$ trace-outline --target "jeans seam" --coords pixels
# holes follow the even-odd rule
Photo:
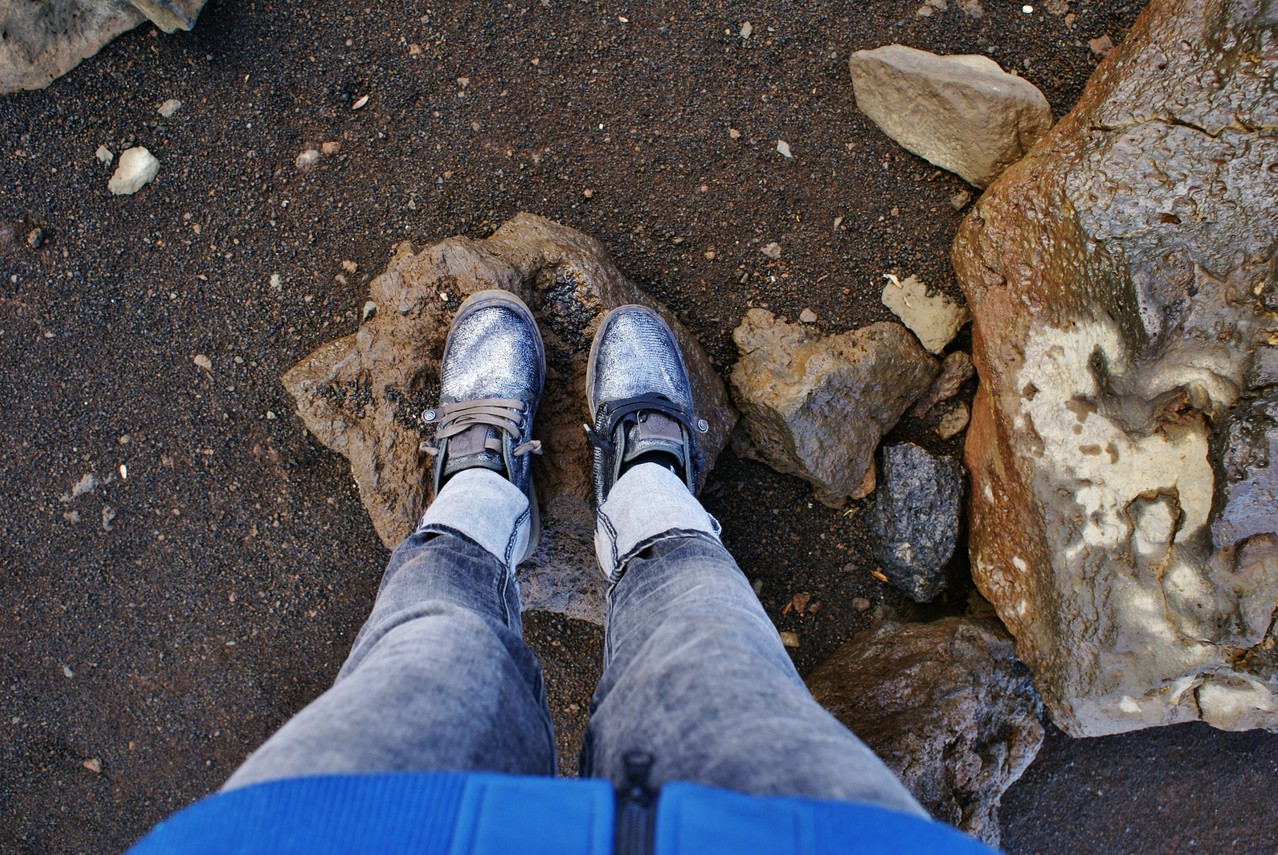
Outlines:
[[[517,541],[520,528],[525,520],[530,517],[531,511],[530,507],[524,510],[516,519],[506,546],[505,553],[505,563],[509,566],[513,566],[513,548]]]
[[[618,560],[618,535],[615,527],[602,508],[597,511],[597,519],[607,531],[611,555],[611,567],[605,569],[606,574],[611,578],[612,572],[616,568]]]
[[[615,563],[618,570],[640,553],[656,543],[667,539],[688,537],[705,538],[721,546],[721,544],[714,535],[702,529],[692,529],[672,528],[650,536],[639,541],[621,557]],[[613,582],[614,586],[620,579],[624,572],[619,572]]]

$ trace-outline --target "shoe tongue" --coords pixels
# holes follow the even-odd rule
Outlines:
[[[633,422],[627,420],[625,428],[625,453],[621,463],[628,462],[644,454],[652,452],[660,452],[673,455],[681,467],[686,465],[684,454],[684,437],[681,425],[675,420],[657,411],[640,411]]]
[[[463,469],[474,468],[485,468],[501,473],[505,473],[505,466],[501,452],[487,448],[487,440],[494,439],[500,441],[501,435],[497,429],[481,424],[470,428],[450,438],[448,442],[448,451],[442,475],[448,477]]]

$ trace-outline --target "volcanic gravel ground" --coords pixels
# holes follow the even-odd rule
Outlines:
[[[386,555],[361,506],[344,460],[318,446],[294,415],[278,376],[319,344],[356,330],[369,283],[402,239],[426,244],[457,233],[480,237],[520,210],[545,215],[599,238],[624,272],[678,312],[726,375],[736,358],[730,332],[752,304],[794,318],[811,307],[822,330],[840,331],[891,318],[878,301],[884,273],[913,274],[957,297],[947,253],[961,215],[949,202],[966,185],[891,143],[856,109],[846,65],[850,51],[898,42],[942,53],[985,53],[1037,84],[1060,116],[1073,104],[1096,61],[1086,40],[1106,33],[1118,42],[1140,7],[1134,2],[984,2],[984,16],[971,18],[958,3],[920,18],[917,0],[852,4],[652,2],[627,6],[545,0],[530,3],[210,4],[193,33],[168,36],[141,27],[45,90],[0,98],[0,481],[6,501],[0,527],[0,851],[118,852],[166,814],[216,789],[248,752],[330,683],[371,603]],[[1270,790],[1278,764],[1278,737],[1191,727],[1079,742],[1053,734],[1038,762],[1005,800],[1005,842],[1013,852],[1258,852],[1275,850]],[[705,500],[779,628],[798,633],[795,661],[805,673],[885,605],[920,618],[962,609],[969,583],[958,582],[950,599],[921,612],[873,579],[857,504],[847,516],[814,503],[808,486],[726,453],[711,477]],[[554,616],[528,615],[526,633],[545,664],[564,772],[572,772],[602,649],[598,629]],[[98,149],[145,145],[162,162],[158,179],[132,197],[110,196]],[[892,436],[950,450],[908,418]],[[296,156],[328,141],[341,149],[300,171]],[[169,97],[185,103],[170,120],[155,111]],[[759,252],[777,241],[778,260]]]

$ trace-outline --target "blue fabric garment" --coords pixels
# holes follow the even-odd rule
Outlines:
[[[614,793],[608,781],[474,773],[438,774],[396,773],[392,774],[301,777],[256,784],[211,796],[163,821],[130,850],[130,855],[248,855],[252,853],[324,855],[331,853],[420,853],[427,855],[542,853],[549,855],[606,855],[613,851]],[[952,853],[987,855],[993,851],[942,824],[870,805],[784,797],[762,798],[689,783],[672,783],[662,790],[657,803],[655,851],[661,855],[703,855],[759,853],[770,855]]]

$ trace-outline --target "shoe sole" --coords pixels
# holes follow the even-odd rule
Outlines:
[[[513,309],[527,318],[533,331],[541,370],[541,381],[537,396],[539,400],[544,389],[546,366],[544,345],[537,322],[530,308],[517,294],[501,289],[489,289],[472,294],[462,303],[453,319],[443,352],[447,353],[452,337],[452,330],[462,319],[480,309],[499,305]],[[541,524],[536,487],[530,466],[529,481],[530,528],[529,542],[524,554],[515,564],[523,563],[532,555],[539,543],[541,534]]]

